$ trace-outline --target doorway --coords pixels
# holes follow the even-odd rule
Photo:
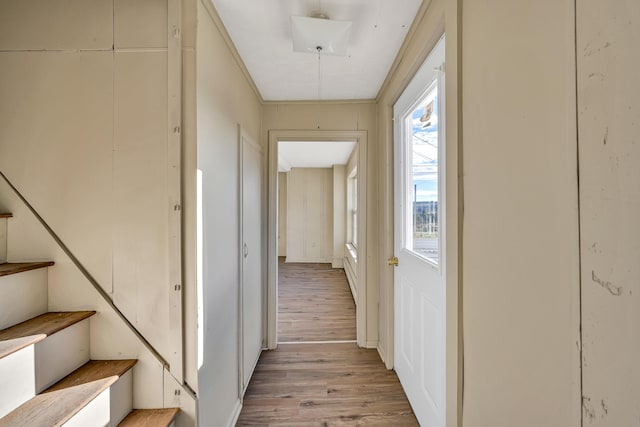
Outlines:
[[[279,152],[279,143],[297,142],[310,143],[320,141],[330,143],[345,142],[349,141],[358,145],[357,166],[358,170],[357,199],[359,206],[366,206],[366,169],[367,135],[365,131],[330,131],[311,130],[307,131],[269,131],[269,156],[268,179],[269,193],[268,244],[268,279],[266,319],[267,329],[267,347],[273,349],[277,347],[278,341],[278,234],[278,198],[279,178],[278,174]],[[357,231],[358,251],[358,262],[356,267],[359,289],[356,298],[356,316],[357,342],[362,347],[366,346],[367,293],[366,284],[366,209],[361,209],[358,213],[358,227]],[[327,259],[328,262],[334,263],[334,259]]]

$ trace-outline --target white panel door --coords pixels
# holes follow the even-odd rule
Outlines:
[[[263,300],[261,258],[262,247],[261,234],[261,193],[262,159],[261,148],[241,134],[241,192],[242,211],[241,238],[241,290],[240,294],[241,304],[240,310],[241,316],[241,365],[242,395],[246,389],[262,349],[263,339]]]
[[[420,424],[431,427],[445,427],[445,295],[445,250],[444,219],[445,215],[444,150],[444,38],[434,49],[394,107],[395,141],[395,209],[394,245],[398,263],[394,273],[395,369]]]

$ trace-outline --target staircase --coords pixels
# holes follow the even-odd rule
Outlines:
[[[0,427],[11,426],[47,427],[58,426],[78,427],[109,426],[173,426],[178,408],[133,410],[133,372],[137,360],[90,360],[90,331],[89,324],[96,311],[48,312],[48,268],[55,268],[53,262],[8,263],[6,247],[8,221],[13,215],[0,213]]]

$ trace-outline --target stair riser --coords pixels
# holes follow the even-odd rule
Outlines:
[[[86,406],[83,408],[67,422],[63,424],[66,427],[85,427],[89,426],[102,427],[109,425],[110,419],[109,401],[110,399],[110,390],[108,387]]]
[[[7,218],[0,218],[0,263],[6,262],[7,258]]]
[[[56,382],[88,361],[90,357],[89,336],[89,319],[86,319],[48,337],[44,340],[36,344],[35,348],[36,376],[36,389],[38,393]]]
[[[34,397],[36,393],[35,384],[34,362],[35,358],[34,345],[30,345],[12,354],[0,359],[0,418],[1,418],[28,400]]]
[[[110,414],[111,414],[109,426],[112,427],[116,427],[127,415],[132,410],[133,394],[133,374],[131,369],[118,379],[118,381],[111,386],[111,405]]]
[[[47,288],[48,278],[48,273],[47,269],[38,269],[5,276],[0,276],[0,329],[4,329],[39,315],[47,312],[48,294]]]

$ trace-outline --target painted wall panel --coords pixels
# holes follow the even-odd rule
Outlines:
[[[637,79],[637,70],[640,65],[640,53],[636,45],[640,39],[640,3],[633,1],[616,0],[604,3],[589,0],[577,3],[578,121],[579,129],[582,293],[583,407],[584,426],[629,426],[637,424],[640,417],[640,372],[637,362],[640,357],[640,338],[637,327],[640,322],[640,265],[640,228],[637,223],[640,212],[640,168],[640,86]]]
[[[138,0],[134,1],[126,0],[114,0],[114,44],[116,49],[123,48],[158,48],[167,47],[167,0]]]
[[[111,263],[112,185],[113,67],[112,52],[2,52],[0,56],[0,67],[3,77],[0,81],[0,168],[26,196],[97,279],[111,292]]]
[[[95,0],[68,0],[64,2],[53,2],[46,0],[5,0],[0,6],[0,50],[54,50],[77,49],[102,49],[111,50],[113,43],[113,1]]]
[[[171,351],[168,339],[169,318],[166,314],[169,304],[168,252],[167,143],[167,95],[166,52],[116,52],[115,57],[114,76],[114,94],[113,195],[115,207],[113,214],[113,300],[162,354],[167,354]]]
[[[292,168],[289,173],[287,201],[287,262],[332,262],[333,254],[333,170],[328,168]]]
[[[464,426],[580,426],[580,381],[578,340],[579,336],[577,187],[573,2],[548,0],[523,4],[497,0],[486,2],[465,1],[462,10],[462,45],[464,216],[463,252],[464,328]],[[530,411],[532,403],[545,410]]]

